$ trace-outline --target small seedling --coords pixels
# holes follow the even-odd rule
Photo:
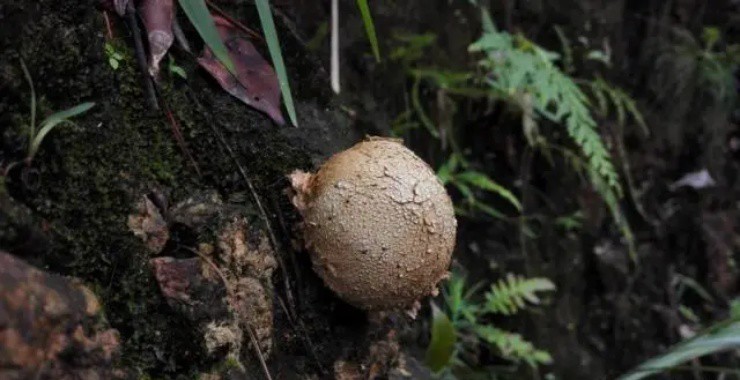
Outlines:
[[[115,46],[108,42],[106,42],[104,47],[108,62],[110,66],[113,70],[117,70],[119,68],[120,64],[124,57],[116,48]]]
[[[521,211],[521,204],[514,194],[508,189],[494,181],[484,173],[469,169],[461,156],[457,154],[453,154],[440,168],[437,173],[438,177],[443,184],[449,184],[455,187],[464,197],[466,203],[472,210],[481,211],[495,218],[503,219],[507,218],[504,214],[479,199],[475,194],[474,189],[480,190],[496,194],[504,199],[519,211]],[[463,209],[456,210],[461,213],[466,213]]]
[[[171,73],[180,77],[183,79],[187,79],[187,75],[184,69],[180,66],[176,64],[174,59],[170,54],[168,62],[168,68]]]
[[[511,316],[531,306],[540,304],[539,294],[556,290],[554,284],[546,278],[526,278],[510,274],[496,282],[491,284],[489,289],[482,298],[476,297],[479,284],[467,289],[464,277],[453,274],[443,290],[445,305],[445,313],[433,308],[431,340],[426,357],[427,365],[436,373],[450,372],[454,367],[467,366],[462,358],[466,352],[475,352],[478,345],[485,345],[497,353],[500,357],[515,363],[523,363],[533,368],[553,362],[548,353],[537,348],[518,334],[503,330],[490,323],[490,316],[495,315]]]
[[[62,124],[67,123],[74,125],[70,118],[85,113],[96,104],[92,102],[88,102],[82,103],[66,110],[54,113],[46,118],[37,125],[36,122],[36,97],[35,90],[31,76],[23,60],[20,61],[22,70],[31,90],[30,109],[31,107],[31,118],[28,133],[28,146],[26,158],[24,160],[26,164],[30,164],[37,152],[46,135],[56,127]],[[15,166],[23,161],[17,161],[9,164],[4,170],[5,175]]]

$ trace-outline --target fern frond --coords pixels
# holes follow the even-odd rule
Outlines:
[[[520,310],[526,308],[528,304],[539,304],[538,292],[555,290],[554,284],[549,280],[545,278],[532,278],[528,279],[523,277],[508,274],[506,278],[500,280],[496,283],[492,284],[490,291],[486,293],[485,312],[509,315],[515,314]]]
[[[618,175],[611,161],[610,155],[598,131],[597,125],[590,112],[588,98],[571,77],[561,71],[554,63],[560,58],[556,53],[545,50],[522,36],[514,36],[494,29],[488,31],[476,42],[468,50],[486,53],[486,58],[479,63],[491,72],[486,81],[493,90],[506,95],[516,103],[518,99],[522,99],[524,94],[531,94],[534,108],[539,115],[559,124],[564,124],[570,136],[582,150],[592,172],[598,174],[614,193],[616,197],[621,196],[621,188]]]
[[[489,325],[480,325],[475,328],[475,333],[482,339],[495,347],[504,358],[515,361],[522,361],[534,368],[541,364],[548,364],[552,363],[552,359],[549,353],[545,351],[537,349],[533,344],[525,340],[521,335],[503,330],[497,328]]]
[[[624,126],[628,115],[633,119],[642,130],[645,135],[649,135],[649,130],[642,114],[639,110],[634,100],[627,92],[620,88],[607,83],[601,77],[587,83],[593,95],[597,100],[599,105],[598,110],[601,115],[606,116],[609,112],[609,107],[607,103],[607,97],[613,107],[616,114],[619,125]]]

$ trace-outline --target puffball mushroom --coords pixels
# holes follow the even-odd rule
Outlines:
[[[452,203],[443,185],[429,166],[398,140],[371,137],[348,149],[334,155],[314,174],[297,171],[289,176],[295,193],[292,200],[303,217],[303,235],[306,246],[310,252],[314,269],[330,289],[347,302],[364,310],[388,310],[418,307],[418,299],[437,292],[437,284],[447,276],[455,241],[457,224]]]

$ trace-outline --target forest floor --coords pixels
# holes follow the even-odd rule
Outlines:
[[[370,135],[396,135],[436,169],[445,162],[449,150],[420,128],[399,131],[396,120],[408,109],[414,80],[409,71],[427,65],[457,71],[475,64],[467,48],[481,33],[476,10],[444,1],[371,2],[377,31],[384,42],[380,64],[373,59],[355,2],[341,1],[347,11],[341,20],[342,93],[332,94],[328,79],[328,3],[274,1],[278,27],[301,126],[276,126],[268,117],[236,101],[200,69],[192,54],[175,47],[171,53],[188,79],[164,71],[156,92],[159,108],[150,106],[135,57],[131,32],[124,21],[81,0],[23,2],[0,0],[0,163],[24,157],[26,142],[21,126],[28,123],[30,92],[19,62],[24,61],[34,82],[39,117],[91,100],[97,104],[73,126],[60,127],[49,135],[32,163],[11,169],[0,187],[0,249],[44,271],[80,280],[99,301],[103,319],[80,318],[93,348],[108,350],[108,328],[118,331],[112,360],[120,376],[139,378],[191,378],[205,374],[227,378],[263,378],[265,371],[275,379],[344,378],[427,378],[432,376],[422,363],[429,340],[431,306],[426,301],[416,320],[399,314],[370,315],[339,300],[314,273],[298,233],[299,216],[287,197],[287,174],[296,169],[313,170],[328,157]],[[534,371],[524,368],[504,375],[519,378],[612,379],[705,325],[728,315],[728,304],[738,292],[738,273],[733,257],[740,251],[739,173],[738,149],[728,145],[740,131],[736,122],[720,129],[719,141],[688,130],[683,147],[675,149],[629,135],[627,143],[632,174],[642,190],[623,199],[635,236],[637,260],[631,260],[625,242],[597,194],[564,164],[553,165],[526,145],[519,119],[500,107],[491,111],[477,102],[460,101],[454,121],[465,125],[457,137],[475,166],[521,195],[525,216],[545,215],[528,236],[516,217],[504,221],[486,216],[460,216],[453,269],[486,286],[507,273],[550,278],[558,290],[530,313],[493,322],[519,333],[553,355],[553,364]],[[212,265],[220,276],[207,276],[203,247],[220,250],[241,238],[247,250],[275,264],[253,272],[218,262]],[[709,166],[717,185],[709,189],[674,188],[670,185],[683,174]],[[544,11],[546,22],[522,10],[520,26],[560,24],[578,31],[567,12]],[[84,355],[47,368],[51,376],[98,368],[100,361]],[[214,2],[247,25],[259,25],[252,5],[227,0]],[[612,77],[636,91],[640,106],[652,106],[630,72]],[[400,36],[436,34],[433,45],[417,51]],[[427,85],[420,90],[425,106],[439,105],[439,92]],[[565,228],[555,220],[580,210],[579,228]],[[0,356],[0,374],[23,376],[16,365]],[[123,55],[119,67],[112,69],[105,49],[107,43]],[[645,113],[659,139],[661,113]],[[155,226],[136,236],[132,218]],[[608,35],[639,24],[628,21],[601,32]],[[483,349],[484,364],[507,368]],[[611,8],[594,6],[587,16],[596,19]],[[254,287],[239,288],[239,276],[253,279]],[[232,286],[255,299],[231,297]],[[242,331],[245,322],[262,324],[253,331]],[[88,303],[70,302],[70,308],[89,309]],[[553,43],[552,33],[531,34]],[[432,117],[440,121],[446,117],[438,106]],[[734,357],[718,357],[718,363],[733,363]],[[183,281],[191,286],[185,295],[179,284]],[[641,39],[624,31],[624,38]]]

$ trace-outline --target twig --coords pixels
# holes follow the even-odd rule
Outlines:
[[[299,317],[293,318],[290,314],[282,298],[283,297],[277,297],[281,307],[288,317],[289,321],[295,330],[298,330],[301,334],[302,339],[304,344],[317,364],[317,366],[322,375],[326,374],[326,370],[322,365],[316,352],[315,347],[312,342],[303,322]]]
[[[188,247],[184,247],[189,251],[194,253],[211,266],[219,276],[223,282],[230,299],[234,302],[236,302],[236,295],[223,271],[211,260],[207,256],[195,249]],[[272,380],[272,377],[266,364],[266,361],[257,341],[256,337],[252,331],[252,327],[248,320],[244,318],[246,330],[250,338],[250,341],[261,364],[264,374],[268,380]],[[232,304],[236,313],[241,317],[246,317],[240,314],[240,309]]]
[[[173,114],[167,105],[165,103],[165,113],[171,125],[174,137],[184,154],[188,158],[196,172],[199,177],[203,177],[197,163],[187,148],[178,123]]]
[[[272,379],[263,354],[258,344],[257,340],[250,324],[247,322],[247,331],[250,338],[251,343],[254,348],[261,365],[263,371],[265,375],[268,380],[272,380]]]
[[[276,252],[276,257],[282,272],[282,276],[287,298],[293,312],[295,312],[295,301],[290,286],[288,273],[283,260],[281,250],[272,228],[270,221],[259,197],[243,166],[240,164],[236,155],[208,115],[204,108],[196,98],[191,89],[187,89],[191,99],[195,103],[199,110],[205,117],[209,119],[207,123],[212,131],[217,137],[220,143],[224,148],[236,166],[242,178],[248,187],[267,230],[273,250]]]
[[[292,267],[296,282],[298,286],[298,297],[300,301],[301,295],[300,290],[302,281],[300,273],[298,269],[298,265],[295,259],[295,253],[291,246],[289,241],[287,251],[290,253],[289,256],[290,263]],[[283,214],[278,212],[277,215],[278,222],[285,237],[286,236],[290,236],[290,231],[289,231],[282,215]],[[274,209],[280,209],[278,201],[274,196],[271,196],[272,205]]]
[[[113,34],[110,20],[107,11],[103,10],[102,13],[103,13],[103,17],[105,21],[107,32],[107,36],[109,40],[112,40],[113,38]]]
[[[233,18],[227,13],[220,8],[211,1],[210,0],[206,0],[208,7],[215,11],[221,16],[240,29],[254,38],[260,42],[264,42],[263,38],[257,33],[249,28],[245,26],[237,20]]]
[[[141,30],[138,23],[136,12],[133,5],[133,1],[129,1],[126,10],[126,19],[132,31],[134,42],[137,61],[141,71],[142,79],[147,94],[147,98],[150,108],[157,111],[159,108],[155,91],[148,69],[147,61],[141,36]]]

